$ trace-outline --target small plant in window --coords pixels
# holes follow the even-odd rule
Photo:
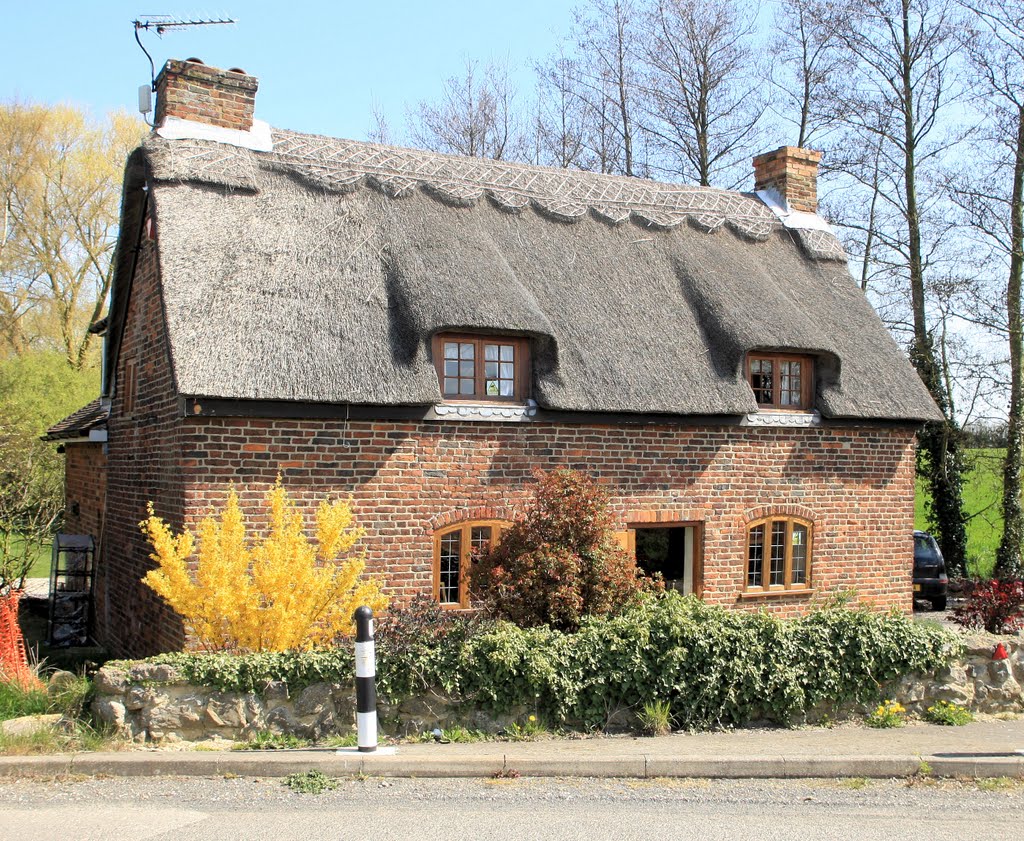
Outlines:
[[[198,556],[194,568],[190,563],[197,537],[187,530],[175,535],[149,504],[149,517],[139,525],[154,549],[150,556],[158,564],[142,580],[176,610],[204,647],[214,650],[280,651],[329,644],[338,636],[352,634],[352,614],[356,607],[364,604],[379,612],[388,604],[376,580],[363,578],[365,562],[361,554],[350,554],[364,531],[355,525],[348,501],[321,502],[316,516],[317,547],[305,537],[303,517],[278,479],[265,498],[269,531],[255,541],[250,541],[234,487],[230,491],[219,519],[210,514],[198,528]]]

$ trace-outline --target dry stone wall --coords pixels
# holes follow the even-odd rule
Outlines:
[[[353,685],[314,683],[293,694],[283,682],[271,681],[259,692],[226,692],[185,682],[172,666],[142,663],[105,666],[96,676],[93,709],[98,718],[137,742],[198,741],[217,738],[245,741],[264,731],[312,740],[353,732],[355,716],[355,694]],[[983,714],[1024,713],[1024,638],[977,634],[966,637],[964,655],[939,672],[908,677],[881,689],[882,697],[898,699],[912,714],[920,714],[938,700],[951,701]],[[460,725],[496,734],[513,722],[523,723],[529,711],[521,708],[500,717],[439,691],[429,691],[394,705],[380,703],[378,709],[382,732],[391,735],[413,735],[434,729]],[[865,713],[866,709],[847,706],[837,710],[818,709],[810,720],[827,715],[833,720]],[[628,711],[621,711],[611,719],[621,726],[629,725]],[[992,654],[1001,641],[1007,652],[1007,659],[994,660]]]

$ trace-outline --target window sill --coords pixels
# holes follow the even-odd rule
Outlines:
[[[537,405],[533,400],[529,400],[525,403],[450,402],[435,405],[432,410],[432,416],[436,419],[479,421],[516,422],[532,419],[536,415]]]
[[[799,428],[821,426],[822,418],[818,411],[765,410],[746,414],[741,422],[741,426],[788,428],[795,427]]]
[[[740,600],[770,598],[792,596],[803,597],[813,595],[815,591],[814,588],[809,587],[805,588],[797,588],[759,591],[744,591],[739,594]]]

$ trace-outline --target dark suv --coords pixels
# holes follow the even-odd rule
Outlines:
[[[936,541],[930,534],[920,531],[914,531],[914,561],[913,582],[914,598],[930,601],[934,610],[941,611],[946,609],[948,581],[943,557]]]

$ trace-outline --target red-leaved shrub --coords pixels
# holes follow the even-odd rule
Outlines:
[[[615,540],[605,492],[588,476],[576,470],[560,469],[547,474],[540,473],[524,518],[505,530],[499,544],[476,561],[469,581],[473,599],[494,614],[523,627],[546,625],[562,630],[576,630],[584,616],[613,614],[633,603],[641,591],[654,586],[638,571],[635,561]]]
[[[953,612],[953,620],[966,628],[981,628],[995,634],[1011,633],[1024,627],[1024,580],[994,580],[987,582],[980,582],[975,585],[966,601]]]

